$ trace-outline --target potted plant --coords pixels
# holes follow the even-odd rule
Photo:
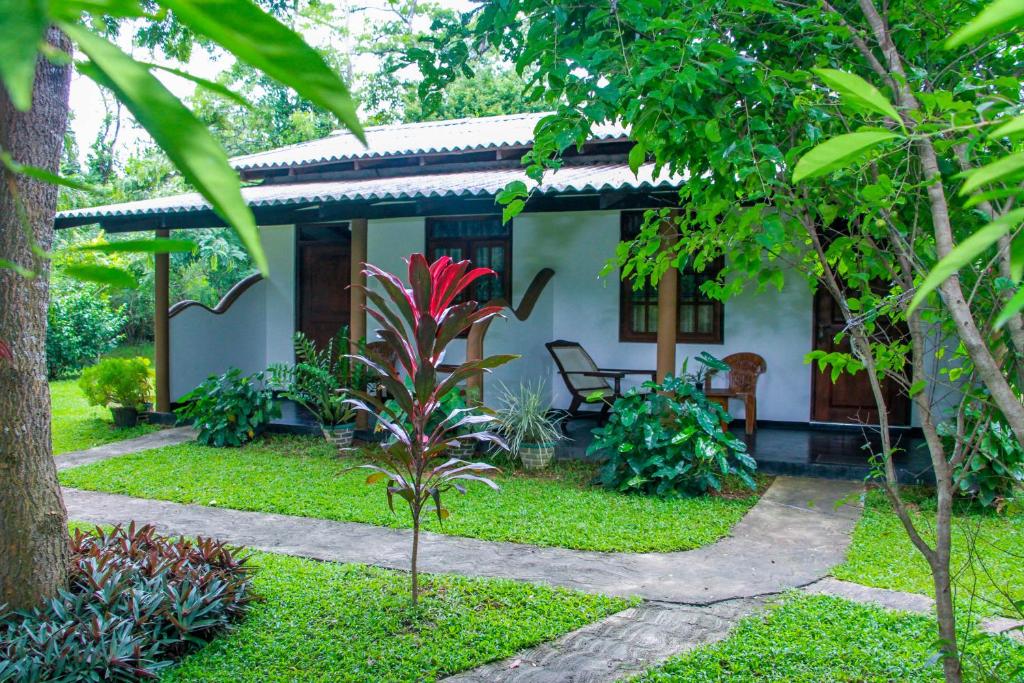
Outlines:
[[[340,452],[352,446],[355,429],[355,410],[347,401],[348,397],[337,376],[318,364],[303,361],[294,365],[276,364],[269,368],[271,383],[279,388],[279,397],[291,400],[308,410],[316,419],[326,440],[333,444]]]
[[[545,399],[546,392],[544,382],[540,381],[535,384],[526,382],[514,390],[503,386],[496,415],[498,422],[497,432],[507,440],[510,453],[519,458],[526,469],[538,469],[546,467],[553,459],[556,443],[564,437],[560,430],[561,418],[554,415]]]
[[[110,408],[116,429],[137,426],[139,413],[150,400],[153,392],[154,373],[149,360],[143,357],[133,358],[107,358],[84,370],[78,383],[90,404]]]

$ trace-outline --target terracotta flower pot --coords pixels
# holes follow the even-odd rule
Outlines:
[[[113,418],[115,428],[120,429],[135,427],[138,423],[139,411],[133,407],[126,407],[118,406],[110,408]]]
[[[327,441],[331,443],[335,446],[340,454],[351,447],[353,442],[355,427],[355,423],[347,423],[339,425],[321,425],[321,429]]]
[[[540,444],[524,443],[519,448],[518,454],[523,465],[527,469],[541,469],[549,465],[554,456],[555,446],[553,442]]]

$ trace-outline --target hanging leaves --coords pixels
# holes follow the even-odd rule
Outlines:
[[[839,93],[843,101],[873,112],[878,113],[891,119],[902,126],[902,120],[895,108],[879,90],[862,78],[854,74],[833,69],[816,68],[811,70],[820,77],[824,83]]]
[[[902,137],[895,133],[879,131],[866,131],[842,135],[829,139],[810,150],[797,162],[793,175],[793,181],[798,182],[823,175],[852,164],[863,156],[871,149],[884,142]]]

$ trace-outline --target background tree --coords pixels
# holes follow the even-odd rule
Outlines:
[[[15,607],[29,607],[54,594],[66,581],[68,560],[67,520],[51,454],[44,343],[48,297],[48,260],[44,257],[53,240],[53,222],[57,200],[56,183],[74,184],[58,175],[68,115],[72,50],[84,56],[75,65],[83,74],[110,89],[167,154],[183,176],[237,232],[259,268],[266,272],[266,260],[260,248],[254,218],[242,199],[238,179],[221,147],[191,112],[152,75],[157,67],[134,60],[108,38],[130,18],[142,43],[169,45],[183,52],[198,34],[329,110],[358,135],[362,134],[348,90],[324,61],[301,38],[249,0],[159,0],[83,3],[73,0],[53,0],[46,4],[0,0],[0,44],[5,52],[0,59],[0,267],[0,336],[12,357],[0,369],[0,470],[0,601]],[[79,276],[107,282],[125,281],[123,271],[95,266],[78,270]],[[148,241],[125,245],[148,253],[181,249],[172,242]],[[221,87],[181,72],[213,90]]]
[[[1024,412],[1018,383],[1024,348],[1018,319],[996,326],[999,303],[1014,296],[1024,262],[1010,247],[1024,217],[1015,207],[1020,171],[1000,177],[1011,185],[985,185],[986,166],[1018,148],[1018,138],[988,134],[1020,113],[1021,35],[1011,30],[971,49],[946,50],[945,40],[981,10],[982,2],[798,2],[721,0],[657,4],[628,0],[613,3],[517,0],[481,5],[408,53],[437,91],[461,75],[466,54],[486,44],[526,75],[532,97],[559,105],[556,114],[539,122],[527,172],[538,181],[564,150],[585,141],[593,124],[621,120],[637,143],[628,160],[634,168],[650,158],[659,169],[688,177],[677,204],[651,215],[637,240],[621,245],[611,267],[640,285],[689,260],[698,271],[723,255],[727,263],[718,279],[704,286],[710,295],[726,299],[749,287],[782,286],[786,269],[797,268],[814,288],[825,288],[840,306],[853,352],[812,358],[832,372],[862,372],[870,380],[881,420],[879,460],[893,507],[933,572],[945,676],[952,682],[961,678],[950,570],[951,512],[959,474],[975,455],[983,421],[967,419],[967,408],[980,405],[1024,442]],[[937,479],[934,539],[913,523],[895,478],[883,380],[895,382],[913,398]],[[980,244],[964,273],[937,270],[940,295],[911,308],[910,299],[939,259],[994,221],[997,237]],[[520,210],[531,189],[521,184],[509,188],[507,214]],[[660,249],[659,227],[666,222],[676,225],[679,241],[673,249]],[[950,448],[941,440],[937,426],[948,417],[956,435]],[[954,358],[945,369],[934,362],[946,347]]]

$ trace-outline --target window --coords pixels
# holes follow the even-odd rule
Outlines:
[[[469,259],[475,267],[489,267],[497,273],[497,277],[479,278],[471,287],[468,296],[477,301],[483,303],[495,298],[511,299],[511,223],[503,225],[500,217],[482,216],[476,217],[430,218],[426,221],[427,239],[427,257],[431,262],[442,256],[450,256],[454,261]]]
[[[721,302],[711,299],[701,292],[699,285],[716,277],[721,268],[721,263],[717,263],[701,272],[696,272],[689,266],[679,273],[679,301],[677,341],[681,343],[723,343],[723,312]],[[658,307],[657,288],[647,283],[641,289],[635,290],[631,281],[621,281],[620,286],[620,341],[653,342],[657,339]],[[621,240],[633,239],[639,233],[643,220],[644,212],[622,212],[621,223]]]

